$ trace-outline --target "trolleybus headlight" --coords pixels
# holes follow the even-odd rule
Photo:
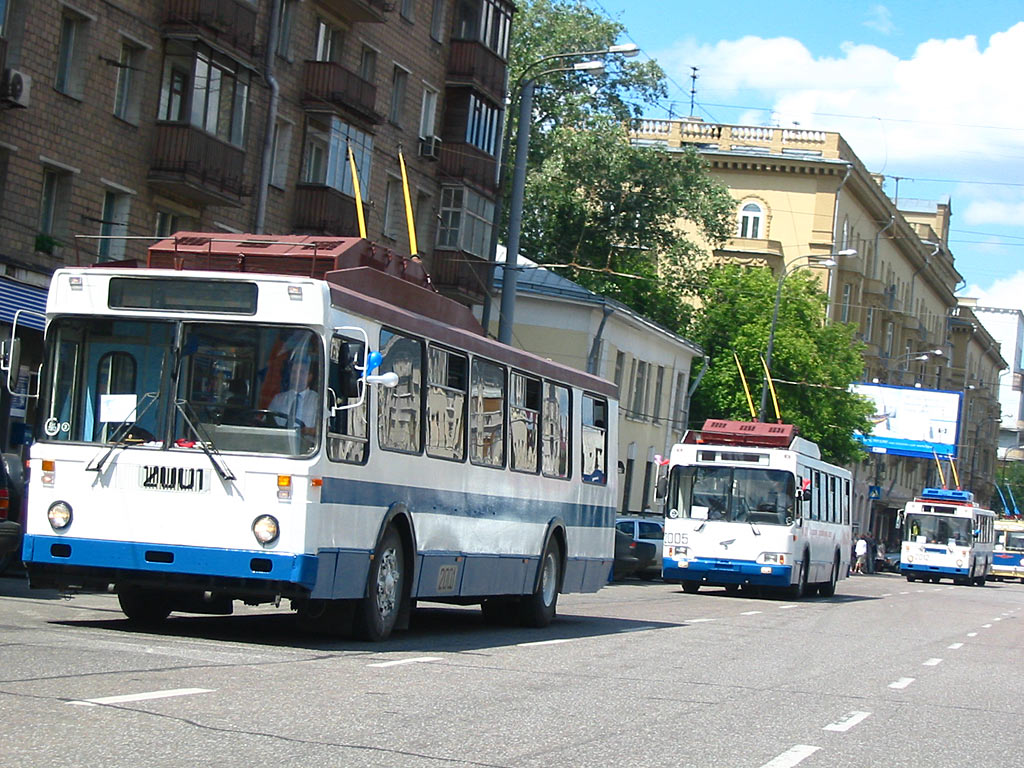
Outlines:
[[[253,522],[252,530],[255,537],[260,544],[264,545],[268,545],[276,541],[279,536],[279,526],[278,522],[273,516],[267,515],[262,515]]]
[[[72,523],[72,510],[69,504],[63,501],[55,501],[48,509],[47,516],[51,527],[56,531],[64,530]]]

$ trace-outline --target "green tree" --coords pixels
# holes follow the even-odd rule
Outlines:
[[[999,492],[994,493],[992,499],[992,508],[1001,515],[1012,515],[1015,502],[1017,510],[1024,511],[1024,462],[1017,460],[1002,460],[997,463],[997,470],[994,480],[999,488]]]
[[[664,74],[656,62],[607,57],[608,74],[595,77],[567,72],[540,73],[580,61],[557,59],[532,66],[544,57],[559,53],[603,50],[616,43],[624,32],[622,25],[598,14],[579,1],[529,0],[519,3],[513,26],[510,57],[510,78],[514,100],[525,77],[536,77],[520,252],[545,265],[569,265],[560,273],[599,293],[616,299],[676,332],[684,331],[691,304],[684,300],[696,292],[700,248],[680,232],[679,219],[709,243],[717,244],[729,235],[734,204],[727,190],[708,174],[703,160],[694,152],[667,153],[664,149],[634,146],[629,141],[629,119],[640,114],[642,107],[665,95]],[[514,138],[518,108],[514,102],[508,131]],[[513,144],[505,163],[515,156]]]
[[[865,457],[853,433],[870,430],[871,402],[849,392],[848,386],[859,378],[863,367],[863,345],[855,340],[855,325],[824,322],[828,299],[810,271],[792,273],[785,278],[773,346],[772,377],[776,387],[782,422],[796,424],[802,436],[817,443],[825,459],[844,465]],[[701,307],[690,336],[703,347],[711,362],[691,405],[691,418],[698,424],[708,417],[750,420],[751,416],[733,353],[739,358],[756,411],[759,407],[763,370],[760,360],[766,349],[778,280],[767,268],[725,265],[710,272]],[[770,394],[767,413],[774,415]]]

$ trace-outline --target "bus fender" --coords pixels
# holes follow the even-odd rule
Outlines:
[[[548,523],[543,540],[545,548],[541,550],[531,592],[536,591],[539,586],[543,565],[543,554],[552,538],[558,536],[561,542],[561,556],[558,591],[562,592],[568,555],[566,528],[564,521],[561,517],[554,517]]]
[[[405,551],[407,562],[406,568],[407,576],[404,581],[402,591],[402,599],[395,629],[408,629],[412,605],[411,595],[413,586],[418,578],[418,564],[415,527],[411,516],[405,502],[394,502],[388,509],[383,519],[377,534],[374,548],[375,552],[389,526],[394,526],[402,541]],[[368,591],[369,583],[363,597],[368,598]]]

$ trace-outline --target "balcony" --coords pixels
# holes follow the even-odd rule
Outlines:
[[[306,61],[304,65],[304,78],[303,103],[306,108],[338,107],[351,111],[375,124],[382,121],[382,116],[375,111],[376,89],[372,83],[334,62]]]
[[[842,149],[841,138],[838,133],[795,128],[786,128],[762,126],[746,126],[710,123],[695,119],[683,120],[641,119],[634,122],[632,133],[633,141],[643,144],[654,144],[675,148],[693,145],[711,150],[738,152],[777,156],[790,156],[796,159],[838,159]]]
[[[221,44],[246,57],[254,57],[259,53],[256,44],[257,5],[238,0],[166,0],[166,12],[163,24],[164,33],[176,33],[199,37]]]
[[[489,193],[493,193],[497,186],[496,176],[497,162],[495,158],[465,141],[454,141],[444,138],[440,154],[440,175],[471,183]]]
[[[320,4],[325,8],[335,13],[346,21],[357,23],[381,23],[385,21],[384,13],[393,9],[395,3],[390,3],[386,0],[319,0]]]
[[[439,292],[448,297],[465,304],[480,304],[484,298],[490,266],[490,261],[466,252],[435,249],[432,254],[430,273],[432,282]]]
[[[783,249],[780,241],[766,239],[731,237],[715,252],[716,257],[748,263],[752,261],[757,261],[773,266],[777,264],[781,266],[783,255]]]
[[[325,185],[301,183],[297,185],[294,203],[293,226],[295,230],[309,234],[320,234],[345,237],[359,237],[359,231],[355,200],[351,197]]]
[[[505,61],[479,42],[470,40],[451,40],[447,74],[447,84],[475,87],[497,104],[503,104],[507,65]]]
[[[186,196],[202,204],[239,206],[245,193],[243,181],[245,154],[243,150],[187,124],[171,123],[157,123],[149,177],[152,186]]]

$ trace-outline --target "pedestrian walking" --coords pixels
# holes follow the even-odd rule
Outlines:
[[[866,536],[862,535],[857,541],[855,547],[856,562],[854,568],[853,573],[860,574],[864,574],[866,565],[868,546]]]

